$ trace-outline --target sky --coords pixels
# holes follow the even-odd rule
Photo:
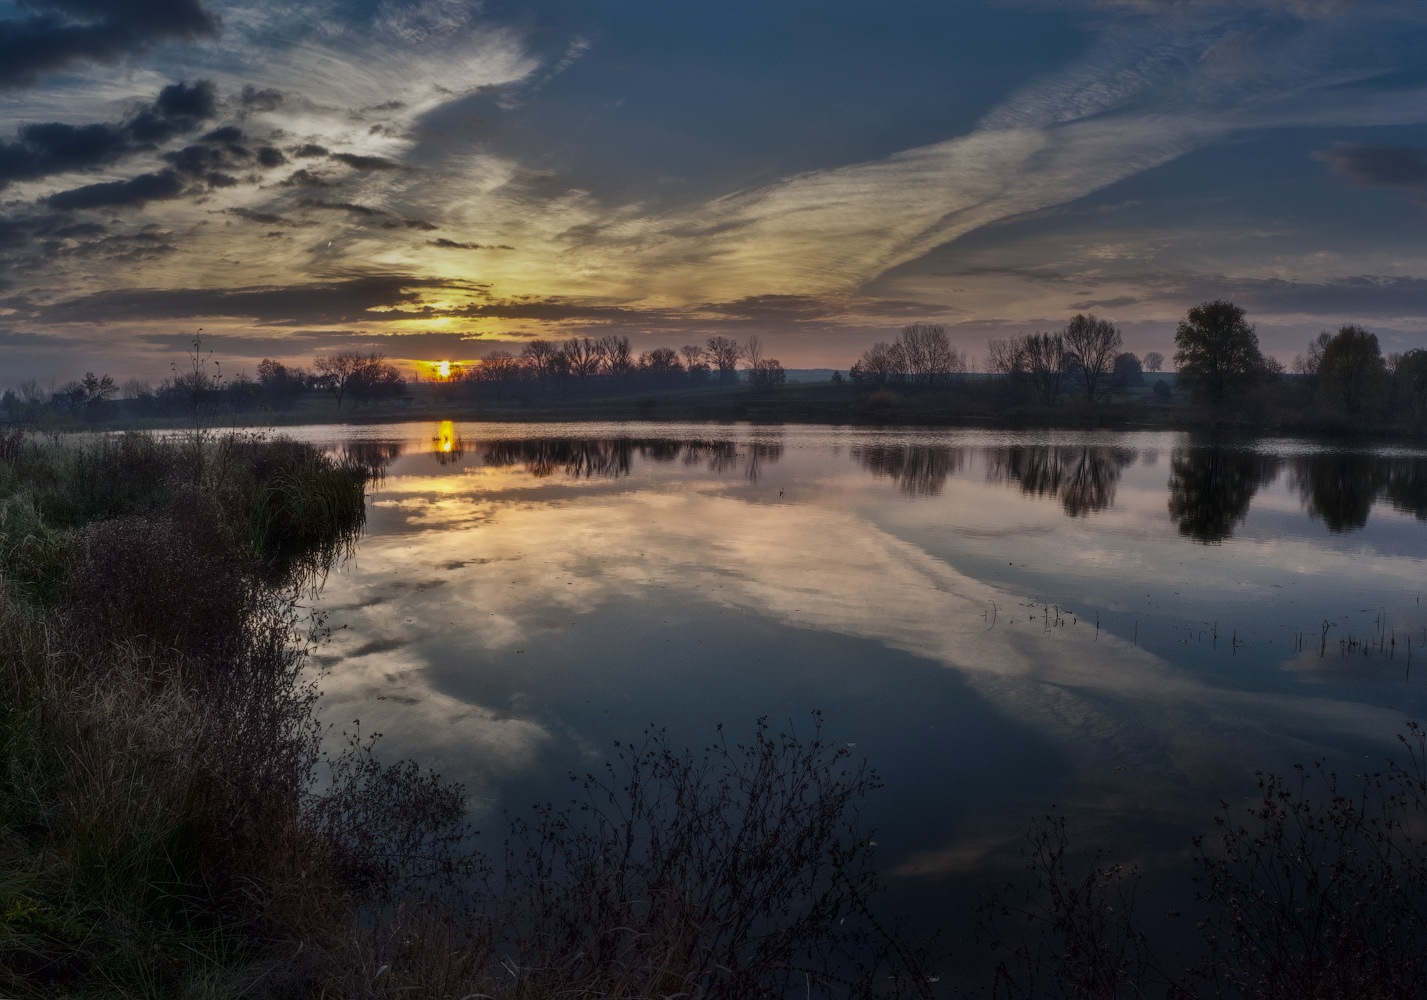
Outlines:
[[[1427,0],[992,0],[673,3],[655,0],[0,0],[0,383],[70,379],[88,370],[159,380],[199,332],[231,375],[269,357],[298,362],[335,349],[377,350],[398,361],[477,358],[539,338],[628,334],[636,351],[753,334],[788,367],[847,367],[864,348],[913,321],[940,322],[974,361],[992,338],[1058,328],[1079,311],[1114,320],[1129,351],[1173,354],[1173,329],[1191,305],[1224,297],[1247,309],[1264,349],[1289,364],[1318,331],[1356,322],[1375,332],[1386,352],[1427,346]]]

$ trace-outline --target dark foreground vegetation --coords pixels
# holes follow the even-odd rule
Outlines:
[[[1194,883],[1166,916],[1164,898],[1144,898],[1136,870],[1112,862],[1110,853],[1087,855],[1074,845],[1063,818],[1052,814],[1033,827],[1026,840],[1027,884],[982,907],[982,928],[1002,957],[993,995],[1008,998],[1252,998],[1256,1000],[1415,1000],[1427,994],[1427,734],[1409,722],[1396,756],[1379,771],[1352,777],[1340,776],[1321,763],[1286,776],[1259,774],[1257,798],[1245,807],[1224,804],[1211,834],[1193,840]]]
[[[411,763],[384,764],[355,732],[341,752],[328,755],[308,653],[323,636],[300,602],[363,525],[365,484],[380,471],[380,452],[332,457],[294,441],[212,438],[201,431],[163,442],[140,434],[69,442],[13,432],[0,436],[0,997],[733,997],[926,995],[917,955],[873,917],[869,904],[878,884],[856,808],[876,777],[812,728],[800,737],[759,728],[743,743],[719,739],[703,753],[685,753],[654,731],[584,780],[582,798],[566,812],[550,808],[514,821],[505,857],[495,863],[471,852],[463,792]]]

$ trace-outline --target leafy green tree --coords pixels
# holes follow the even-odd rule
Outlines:
[[[1357,325],[1346,325],[1323,344],[1317,367],[1319,392],[1326,401],[1352,415],[1360,413],[1377,400],[1385,387],[1387,370],[1376,336]]]
[[[1214,300],[1189,309],[1187,320],[1180,321],[1175,335],[1177,379],[1196,399],[1220,404],[1236,391],[1252,387],[1267,377],[1268,367],[1260,350],[1254,326],[1247,321],[1244,309],[1224,300]]]

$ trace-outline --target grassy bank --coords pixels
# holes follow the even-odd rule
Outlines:
[[[281,407],[216,408],[204,418],[216,424],[277,427],[332,423],[358,424],[418,420],[517,422],[639,421],[801,423],[864,426],[963,427],[997,429],[1079,429],[1211,431],[1222,433],[1323,435],[1415,439],[1427,434],[1427,425],[1409,420],[1388,421],[1361,415],[1354,417],[1315,405],[1299,386],[1278,385],[1250,393],[1226,406],[1197,406],[1172,393],[1169,401],[1142,385],[1093,404],[1075,398],[1044,406],[1011,393],[993,378],[970,376],[950,386],[873,388],[845,382],[792,384],[757,394],[745,386],[712,386],[598,395],[549,391],[471,392],[466,386],[420,383],[398,401],[337,404],[326,394],[311,393],[288,401]],[[112,400],[104,407],[80,412],[37,410],[29,423],[64,428],[180,429],[193,426],[193,415],[144,415],[126,408],[126,400]]]
[[[198,436],[161,440],[138,434],[65,440],[13,433],[0,437],[0,997],[427,997],[884,996],[924,994],[915,955],[874,919],[868,905],[877,883],[855,806],[876,778],[814,733],[799,739],[760,729],[743,745],[720,740],[703,755],[680,752],[655,732],[587,782],[578,811],[547,809],[516,823],[506,856],[497,864],[469,853],[463,792],[411,763],[385,764],[354,734],[338,755],[324,755],[317,682],[307,655],[323,639],[300,600],[362,528],[365,487],[378,468],[290,441]]]

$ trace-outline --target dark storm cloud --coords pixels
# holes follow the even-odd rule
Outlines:
[[[1184,310],[1207,300],[1228,299],[1253,313],[1355,316],[1365,319],[1410,316],[1427,317],[1427,278],[1396,276],[1358,275],[1312,281],[1295,281],[1277,278],[1235,278],[1216,274],[1182,271],[1133,273],[1113,276],[1067,273],[1011,267],[978,267],[943,273],[952,276],[1016,277],[1052,287],[1076,289],[1083,300],[1066,302],[1066,310],[1112,309],[1135,304],[1181,305]],[[1100,289],[1136,293],[1103,298],[1094,297]]]
[[[204,340],[226,357],[258,358],[279,356],[298,357],[336,350],[378,351],[397,358],[467,357],[498,343],[475,333],[449,332],[425,332],[394,334],[371,334],[348,329],[286,331],[272,334],[226,334]],[[192,334],[148,334],[137,339],[143,343],[175,353],[191,349]]]
[[[334,182],[322,175],[305,168],[301,168],[279,183],[279,187],[309,188],[316,189],[331,188],[337,186]]]
[[[477,250],[483,249],[514,250],[513,246],[503,244],[497,245],[458,241],[445,238],[438,238],[428,241],[428,245],[446,249]]]
[[[88,239],[73,243],[52,243],[45,246],[47,257],[59,260],[102,260],[109,263],[134,263],[164,258],[176,253],[178,248],[171,232],[154,227],[147,227],[139,232],[118,234]]]
[[[278,214],[261,212],[243,207],[236,207],[225,210],[230,214],[258,224],[269,225],[300,226],[300,222],[288,219]]]
[[[332,281],[223,289],[120,289],[98,292],[50,304],[37,304],[20,296],[4,300],[5,305],[43,322],[77,322],[185,319],[214,316],[235,317],[266,325],[346,324],[389,317],[393,313],[379,310],[404,309],[410,313],[426,289],[476,290],[479,286],[408,275],[376,275]]]
[[[282,92],[269,88],[260,89],[250,84],[244,87],[239,98],[240,102],[245,109],[258,112],[270,112],[276,110],[282,103],[284,99]]]
[[[395,162],[381,157],[360,155],[345,153],[331,154],[331,158],[341,162],[355,169],[367,171],[383,171],[404,169],[401,165]]]
[[[1079,310],[1104,309],[1112,309],[1121,308],[1135,304],[1141,300],[1132,296],[1119,296],[1106,299],[1094,299],[1073,303],[1072,308]]]
[[[324,157],[329,155],[329,151],[323,146],[316,144],[308,143],[294,148],[291,152],[293,157],[298,158],[311,158]]]
[[[29,12],[26,16],[0,21],[0,87],[28,86],[44,74],[60,70],[78,62],[113,62],[144,49],[158,40],[191,38],[216,34],[218,23],[199,0],[21,0],[20,7]]]
[[[1418,147],[1375,145],[1352,145],[1321,151],[1314,157],[1328,163],[1335,172],[1362,186],[1375,187],[1391,187],[1427,191],[1427,149]]]
[[[387,210],[350,202],[332,202],[309,198],[304,198],[297,203],[302,207],[323,211],[344,212],[353,218],[363,222],[389,229],[398,229],[403,228],[424,231],[435,231],[438,227],[424,220],[414,219],[407,219]]]
[[[216,113],[216,90],[210,81],[199,81],[195,84],[177,83],[162,89],[156,100],[118,124],[103,123],[76,125],[54,122],[23,125],[18,131],[16,141],[0,144],[0,189],[15,181],[32,180],[59,173],[96,169],[116,163],[129,154],[196,128]]]
[[[185,185],[175,170],[164,170],[158,172],[142,174],[128,180],[98,183],[54,194],[46,198],[46,204],[58,210],[74,210],[110,207],[117,208],[137,208],[154,201],[176,199],[184,193]]]

